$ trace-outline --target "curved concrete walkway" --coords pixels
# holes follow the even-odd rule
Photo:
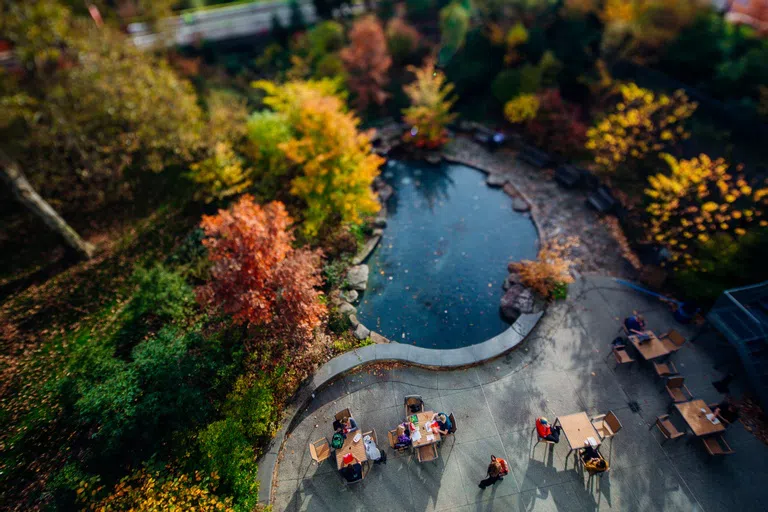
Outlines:
[[[603,277],[587,277],[571,286],[568,301],[553,306],[521,346],[498,359],[465,370],[437,371],[389,364],[367,366],[332,383],[309,400],[309,406],[296,417],[280,453],[272,502],[276,511],[310,511],[555,510],[723,510],[768,508],[768,491],[763,484],[768,473],[768,448],[737,424],[725,436],[737,454],[715,461],[709,460],[698,439],[662,443],[658,431],[647,428],[657,416],[666,412],[669,398],[659,393],[659,383],[649,365],[614,368],[613,361],[604,359],[621,319],[636,309],[644,313],[651,328],[659,333],[673,327],[692,337],[692,330],[676,324],[665,306]],[[544,445],[536,445],[531,430],[536,415],[556,416],[584,410],[593,415],[614,410],[624,426],[621,432],[603,446],[612,468],[600,481],[587,485],[586,477],[576,470],[564,441],[549,452]],[[346,488],[330,460],[318,465],[309,457],[308,442],[331,434],[332,414],[348,406],[363,429],[375,429],[389,458],[387,465],[374,466],[363,483]],[[428,408],[456,414],[458,433],[442,443],[438,461],[419,465],[411,455],[397,455],[386,446],[386,431],[402,420],[402,396],[412,393],[423,394]],[[721,399],[709,383],[721,375],[713,369],[715,354],[705,339],[697,339],[672,356],[694,395],[709,402]],[[513,467],[510,475],[492,488],[482,491],[477,487],[492,453],[505,457]],[[634,413],[629,402],[636,402],[640,409]],[[738,383],[731,389],[738,394]],[[680,419],[672,418],[682,428]]]

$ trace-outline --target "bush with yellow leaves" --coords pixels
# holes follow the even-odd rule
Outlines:
[[[89,509],[93,511],[104,512],[132,511],[143,512],[166,510],[193,510],[199,512],[235,512],[230,499],[221,499],[212,493],[219,478],[215,474],[210,477],[196,474],[194,480],[186,475],[166,477],[141,470],[117,484],[110,495],[101,500],[90,504]],[[86,501],[92,495],[97,494],[99,489],[88,489],[88,484],[84,482],[82,487],[76,492],[82,501]]]
[[[196,198],[210,202],[241,193],[251,186],[250,171],[243,168],[243,161],[234,151],[229,142],[217,142],[211,150],[208,158],[191,165],[189,176],[195,183],[202,185],[202,188],[197,191]]]
[[[579,245],[577,237],[570,237],[564,240],[551,240],[544,243],[536,261],[526,260],[512,264],[512,268],[520,275],[522,283],[544,298],[549,299],[563,297],[566,285],[573,282],[573,278],[570,273],[570,268],[575,262],[570,256],[572,249]]]
[[[595,163],[602,172],[613,173],[622,170],[632,171],[650,155],[655,155],[665,147],[690,136],[684,127],[685,120],[689,118],[697,108],[697,103],[690,101],[684,91],[678,90],[671,96],[655,93],[629,82],[618,87],[620,98],[612,111],[587,131],[587,141],[585,147],[593,153]]]
[[[539,98],[534,94],[522,94],[507,102],[504,107],[504,116],[511,124],[518,124],[535,118],[538,112],[540,104]]]
[[[741,173],[729,171],[729,166],[724,159],[712,159],[704,154],[688,160],[679,160],[668,154],[662,154],[670,169],[669,174],[660,173],[648,178],[649,187],[644,191],[648,201],[647,210],[648,216],[647,227],[651,240],[666,247],[671,253],[675,268],[705,270],[697,253],[701,247],[717,236],[725,234],[737,239],[746,235],[750,228],[768,226],[763,214],[768,201],[768,187],[752,187]]]
[[[253,84],[267,93],[263,102],[284,118],[291,132],[290,138],[278,145],[286,160],[297,170],[291,182],[290,193],[304,201],[306,208],[304,213],[303,232],[313,237],[321,228],[334,224],[359,224],[364,216],[376,213],[380,207],[370,187],[384,160],[373,152],[369,133],[358,130],[360,120],[347,110],[344,96],[340,91],[338,81],[325,79],[317,81],[291,81],[281,84],[262,80]]]

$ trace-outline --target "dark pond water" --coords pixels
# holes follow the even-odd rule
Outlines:
[[[508,262],[536,258],[537,235],[532,221],[525,215],[512,211],[512,200],[500,190],[486,187],[484,173],[466,166],[453,164],[434,165],[390,160],[382,173],[383,178],[396,189],[388,204],[388,223],[379,246],[367,262],[370,267],[368,286],[358,307],[358,318],[368,327],[395,341],[431,348],[454,348],[483,342],[509,327],[499,316],[499,305]]]

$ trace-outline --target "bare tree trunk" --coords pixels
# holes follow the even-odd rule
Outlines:
[[[33,188],[17,164],[0,151],[0,179],[5,182],[14,194],[16,198],[36,216],[40,219],[53,231],[60,236],[70,249],[74,250],[79,257],[90,260],[95,250],[94,246],[82,240],[75,230],[70,226],[66,222]]]

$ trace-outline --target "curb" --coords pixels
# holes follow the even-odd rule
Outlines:
[[[280,428],[263,455],[258,461],[259,493],[259,503],[266,504],[271,503],[273,482],[280,452],[288,434],[293,430],[297,418],[306,408],[316,393],[338,378],[365,365],[386,362],[397,362],[424,368],[438,370],[452,370],[474,366],[501,356],[517,347],[536,326],[544,313],[523,314],[507,329],[498,335],[482,343],[454,349],[429,349],[395,342],[387,344],[376,344],[363,347],[340,355],[332,359],[319,368],[299,389],[293,399],[286,408]]]

